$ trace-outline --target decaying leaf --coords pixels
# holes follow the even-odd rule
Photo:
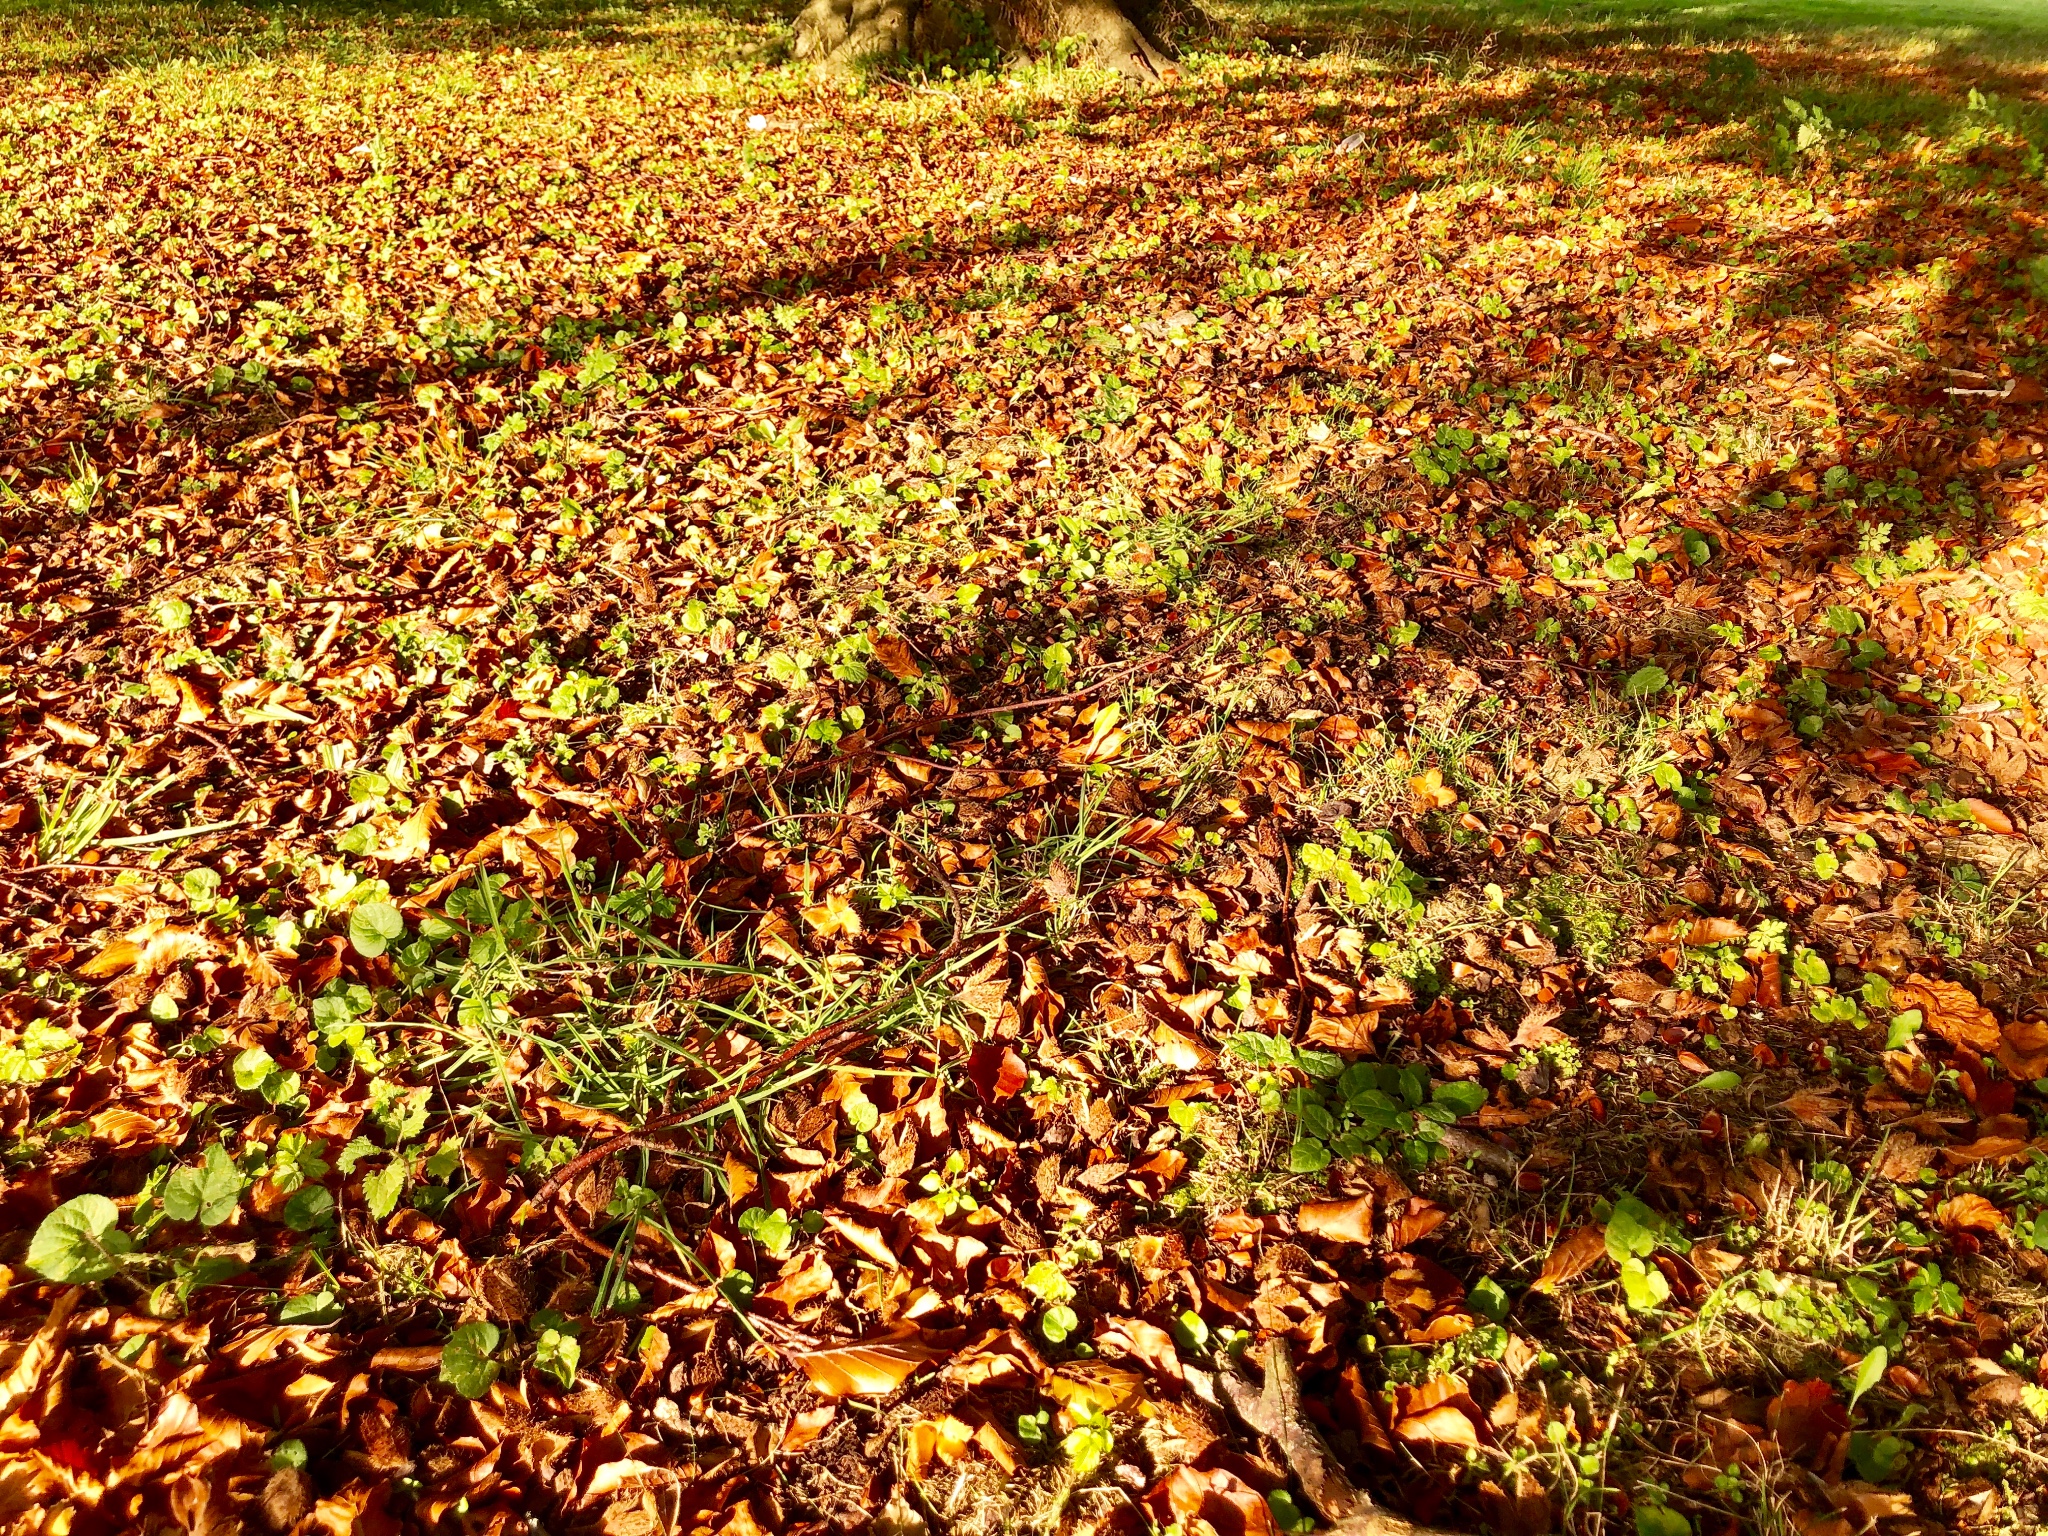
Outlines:
[[[1891,989],[1895,1008],[1922,1010],[1926,1027],[1948,1043],[1988,1054],[1998,1051],[2003,1038],[1997,1019],[1966,987],[1946,979],[1918,976]]]

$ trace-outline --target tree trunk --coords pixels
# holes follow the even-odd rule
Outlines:
[[[794,54],[829,74],[848,74],[890,56],[941,55],[955,51],[967,41],[970,14],[978,11],[999,44],[1013,50],[1043,48],[1070,37],[1083,42],[1088,60],[1147,84],[1158,84],[1175,71],[1165,47],[1116,0],[812,0],[795,20]]]

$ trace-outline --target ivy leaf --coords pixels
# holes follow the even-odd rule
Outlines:
[[[286,1298],[279,1310],[278,1320],[280,1324],[314,1326],[327,1324],[339,1320],[344,1310],[336,1293],[331,1289],[323,1289],[318,1292]]]
[[[1079,1327],[1079,1320],[1075,1310],[1065,1304],[1048,1308],[1041,1318],[1040,1328],[1043,1335],[1049,1342],[1057,1344],[1064,1341]]]
[[[438,1379],[468,1399],[481,1398],[498,1378],[501,1367],[493,1357],[501,1341],[501,1332],[494,1323],[479,1321],[465,1324],[455,1329],[444,1346]]]
[[[1690,1520],[1683,1514],[1666,1506],[1640,1503],[1634,1508],[1634,1522],[1637,1536],[1692,1536],[1693,1528]]]
[[[580,1358],[580,1344],[572,1335],[555,1328],[544,1328],[536,1339],[533,1359],[536,1369],[549,1376],[565,1388],[574,1386]]]
[[[1488,1096],[1483,1086],[1475,1082],[1459,1081],[1438,1083],[1432,1091],[1433,1102],[1453,1111],[1455,1116],[1460,1117],[1476,1113],[1486,1104]]]
[[[43,1219],[31,1241],[26,1258],[28,1266],[44,1278],[58,1284],[79,1284],[108,1279],[120,1271],[124,1257],[133,1251],[132,1239],[118,1230],[119,1211],[109,1198],[89,1193],[65,1202]]]
[[[289,1199],[281,1213],[281,1219],[292,1231],[307,1232],[332,1222],[335,1201],[332,1193],[323,1186],[311,1184],[301,1189]]]
[[[1294,1141],[1289,1152],[1288,1164],[1290,1171],[1298,1173],[1310,1173],[1319,1171],[1327,1167],[1331,1160],[1330,1150],[1323,1142],[1310,1138]]]
[[[245,1092],[257,1092],[277,1070],[275,1062],[267,1050],[260,1045],[249,1047],[236,1056],[232,1069],[234,1081],[238,1089]]]
[[[1482,1278],[1470,1288],[1467,1294],[1467,1301],[1473,1311],[1496,1324],[1504,1321],[1510,1308],[1510,1300],[1503,1288],[1489,1276]]]

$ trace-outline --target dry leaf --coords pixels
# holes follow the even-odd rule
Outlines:
[[[826,1397],[885,1396],[897,1389],[911,1374],[943,1353],[919,1343],[913,1330],[858,1343],[796,1353],[793,1357],[818,1392]]]
[[[763,914],[756,928],[756,946],[762,956],[788,964],[799,963],[804,957],[796,932],[791,924],[778,913],[770,912]]]
[[[897,635],[879,635],[871,633],[869,638],[873,654],[897,681],[909,681],[921,675],[921,668],[909,645]]]
[[[1409,782],[1416,813],[1424,815],[1456,804],[1459,798],[1458,792],[1444,783],[1442,769],[1433,766],[1421,774],[1412,777]]]
[[[2002,809],[1984,800],[1973,798],[1964,798],[1961,802],[1980,826],[1993,833],[2006,836],[2018,835],[2016,825]]]
[[[2033,1082],[2048,1076],[2048,1023],[2041,1020],[2020,1020],[2005,1026],[1996,1055],[1998,1061],[2013,1078],[2021,1082]]]
[[[1481,1443],[1477,1429],[1470,1417],[1460,1408],[1447,1403],[1399,1420],[1394,1427],[1394,1434],[1413,1445],[1447,1447],[1459,1450],[1478,1447]]]
[[[1375,1202],[1370,1194],[1344,1200],[1305,1203],[1297,1211],[1297,1226],[1300,1233],[1324,1238],[1331,1241],[1367,1245],[1371,1243]]]
[[[1965,1192],[1942,1201],[1934,1208],[1934,1219],[1944,1230],[1952,1233],[1965,1230],[1993,1234],[2003,1230],[2008,1224],[2007,1215],[1983,1195]]]
[[[1995,1053],[2004,1039],[1996,1018],[1965,986],[1940,978],[1918,977],[1893,987],[1893,1007],[1899,1010],[1920,1009],[1928,1029],[1950,1044],[1964,1046],[1984,1054]]]
[[[1132,1408],[1144,1401],[1144,1378],[1141,1373],[1101,1361],[1083,1359],[1062,1366],[1046,1380],[1046,1392],[1060,1402],[1080,1401],[1106,1412]]]
[[[1447,1210],[1423,1198],[1415,1197],[1391,1214],[1386,1240],[1390,1250],[1397,1252],[1404,1251],[1445,1222],[1450,1214]]]
[[[1531,1290],[1548,1291],[1588,1270],[1606,1256],[1605,1227],[1600,1224],[1589,1224],[1579,1228],[1556,1245],[1546,1259],[1538,1278],[1531,1286]]]
[[[1381,1014],[1376,1010],[1345,1016],[1315,1015],[1307,1033],[1307,1042],[1341,1052],[1355,1054],[1370,1054],[1375,1049],[1374,1038]]]
[[[384,862],[408,862],[425,858],[431,852],[433,835],[442,825],[442,817],[437,800],[430,798],[423,801],[414,812],[395,827],[389,842],[383,847],[371,851],[371,857]]]

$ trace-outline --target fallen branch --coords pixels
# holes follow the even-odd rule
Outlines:
[[[1301,1388],[1286,1341],[1274,1337],[1266,1344],[1263,1388],[1254,1387],[1235,1358],[1224,1357],[1217,1378],[1225,1399],[1244,1425],[1276,1444],[1311,1504],[1340,1536],[1453,1536],[1449,1531],[1412,1522],[1379,1506],[1349,1479],[1320,1433],[1301,1407]]]

